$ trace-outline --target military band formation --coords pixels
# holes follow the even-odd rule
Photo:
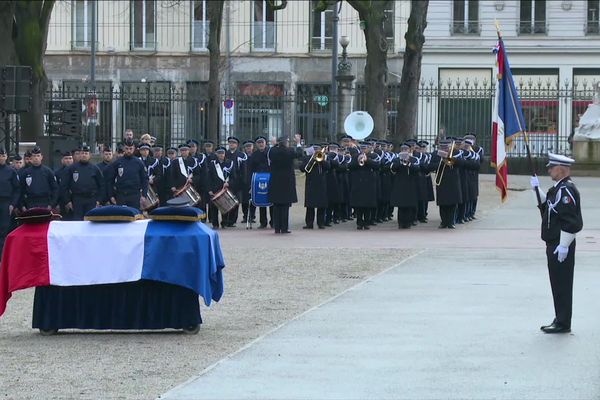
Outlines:
[[[137,141],[132,131],[127,130],[115,154],[108,146],[103,149],[101,162],[93,165],[89,146],[84,146],[62,154],[62,166],[54,172],[42,164],[43,157],[40,147],[35,147],[22,158],[16,155],[9,166],[6,150],[0,148],[0,175],[1,237],[2,243],[10,228],[15,214],[33,207],[44,207],[59,210],[64,220],[81,220],[90,209],[105,204],[125,205],[145,210],[165,204],[175,197],[187,196],[195,206],[208,211],[208,220],[214,229],[235,227],[241,212],[241,223],[249,227],[258,220],[258,229],[274,228],[276,233],[289,233],[289,207],[298,201],[295,178],[297,169],[306,176],[304,206],[306,210],[304,229],[324,229],[333,225],[355,220],[357,230],[369,230],[372,226],[392,220],[396,208],[398,229],[409,229],[416,224],[428,222],[429,202],[436,200],[441,216],[440,229],[451,229],[475,218],[478,193],[478,174],[483,158],[483,149],[475,144],[475,135],[440,140],[436,151],[431,151],[428,141],[410,139],[395,149],[390,141],[373,139],[359,142],[346,134],[339,142],[304,146],[299,135],[294,136],[294,146],[286,136],[270,141],[262,135],[242,143],[235,136],[228,137],[226,148],[207,141],[201,145],[194,139],[175,147],[164,148],[154,144],[155,138],[146,133]],[[216,195],[226,191],[235,203],[224,212],[215,199]],[[259,199],[260,188],[253,188],[254,177],[266,175],[267,192]]]

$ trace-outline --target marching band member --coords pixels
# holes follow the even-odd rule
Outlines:
[[[378,204],[376,219],[377,224],[385,221],[389,220],[390,210],[390,205],[392,186],[392,172],[390,168],[392,161],[391,155],[388,151],[388,141],[382,140],[378,142],[379,150],[381,157],[381,166],[379,176],[381,187],[381,195]]]
[[[248,165],[250,177],[252,177],[254,173],[270,172],[270,169],[267,156],[268,149],[267,148],[267,139],[263,136],[259,136],[255,139],[256,149],[249,158]],[[267,207],[259,207],[259,229],[263,229],[267,227],[268,220],[267,219]],[[270,218],[272,227],[272,207],[269,207]]]
[[[229,183],[229,189],[236,198],[240,199],[242,196],[242,184],[239,180],[242,164],[247,158],[246,154],[238,149],[240,141],[237,137],[231,136],[227,138],[228,148],[226,154],[226,158],[234,163],[235,173],[235,177]],[[226,225],[229,227],[234,227],[238,217],[239,204],[233,208],[227,215],[226,220]]]
[[[216,156],[216,160],[211,160],[208,166],[208,194],[212,197],[224,188],[228,189],[230,186],[230,181],[235,178],[236,170],[234,161],[226,159],[226,149],[223,147],[218,147],[215,152]],[[209,206],[209,218],[212,225],[213,229],[218,229],[219,225],[219,213],[218,209],[211,200]],[[226,215],[221,215],[221,227],[224,228],[228,226]]]
[[[470,209],[468,215],[468,219],[472,220],[476,219],[475,214],[477,206],[477,200],[479,193],[479,176],[481,165],[484,161],[484,149],[481,147],[476,145],[476,134],[467,134],[464,138],[465,141],[470,141],[472,150],[475,152],[475,158],[480,164],[478,169],[474,169],[471,176],[472,182],[471,188],[472,192],[472,200],[470,205]]]
[[[180,156],[170,162],[170,166],[167,169],[165,177],[165,184],[168,189],[168,199],[166,200],[173,198],[174,194],[185,186],[188,185],[198,186],[199,174],[197,170],[198,165],[197,160],[189,156],[189,145],[186,143],[179,145]]]
[[[377,185],[375,178],[375,171],[379,168],[379,163],[369,156],[369,144],[366,142],[360,142],[360,152],[352,156],[352,159],[349,165],[350,175],[350,206],[353,207],[356,215],[357,227],[358,230],[369,230],[369,216],[370,210],[376,207],[377,203],[376,193]]]
[[[328,205],[328,194],[327,177],[331,163],[327,159],[327,151],[319,145],[313,145],[307,149],[307,154],[303,159],[299,167],[300,171],[304,173],[306,177],[305,184],[305,198],[304,205],[306,209],[305,216],[305,225],[302,229],[313,229],[316,208],[316,215],[317,225],[319,229],[325,229],[325,212]]]
[[[428,202],[435,200],[433,188],[433,184],[429,170],[428,170],[431,158],[431,154],[427,153],[427,147],[430,143],[424,140],[417,142],[416,156],[418,157],[420,169],[418,176],[419,186],[419,201],[417,211],[417,220],[422,223],[427,223],[428,207]]]
[[[295,149],[289,148],[289,139],[286,137],[281,137],[277,139],[276,145],[270,148],[267,154],[271,171],[271,187],[269,193],[269,200],[273,205],[273,226],[276,234],[286,234],[291,233],[289,230],[289,209],[292,203],[297,203],[296,182],[294,168],[294,159],[302,157],[301,136],[297,133],[294,137],[296,145]]]
[[[420,169],[418,159],[412,156],[409,143],[403,143],[400,147],[400,152],[390,165],[390,170],[393,175],[391,195],[390,198],[390,206],[399,208],[397,216],[399,229],[408,229],[412,226],[417,211],[418,201],[418,174]]]
[[[208,161],[216,160],[216,155],[214,152],[214,147],[215,145],[213,141],[208,140],[203,143],[203,152],[205,156],[206,156]]]
[[[248,218],[251,223],[255,223],[255,215],[256,207],[251,202],[251,185],[252,175],[250,171],[250,165],[249,160],[254,150],[254,142],[251,140],[247,140],[243,142],[243,151],[246,157],[242,162],[240,168],[240,189],[241,195],[240,199],[243,217],[241,223],[248,223]]]
[[[330,142],[327,146],[328,150],[327,157],[330,167],[327,173],[327,190],[328,206],[325,213],[325,226],[331,226],[331,223],[338,224],[340,220],[340,210],[343,197],[339,174],[343,172],[340,166],[343,155],[340,153],[340,149],[338,144],[334,142]]]
[[[436,202],[439,207],[441,221],[439,229],[455,229],[454,221],[457,205],[462,202],[462,196],[458,166],[460,165],[460,159],[456,157],[458,154],[458,150],[452,151],[452,140],[446,139],[442,139],[439,143],[439,149],[431,158],[428,171],[437,171],[436,182]]]

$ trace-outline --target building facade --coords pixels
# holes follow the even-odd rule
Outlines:
[[[493,48],[497,42],[496,20],[500,26],[523,102],[524,110],[534,152],[541,154],[548,150],[569,151],[569,138],[591,98],[593,84],[600,79],[600,53],[599,0],[430,0],[422,69],[417,136],[432,139],[444,134],[462,135],[468,131],[478,133],[484,146],[489,145],[495,77]],[[189,137],[201,139],[207,135],[208,35],[207,0],[144,0],[116,1],[65,0],[56,3],[51,20],[45,62],[54,95],[64,98],[82,96],[89,90],[92,7],[96,7],[97,23],[96,85],[100,103],[98,142],[118,142],[125,128],[132,128],[137,134],[148,131],[165,143],[178,143]],[[328,140],[331,120],[331,74],[334,8],[318,14],[314,10],[315,0],[289,1],[286,9],[273,11],[267,0],[226,0],[221,37],[222,65],[220,77],[223,98],[233,98],[235,106],[222,114],[222,139],[229,133],[248,139],[259,134],[271,136],[300,132],[310,141]],[[388,130],[394,130],[394,121],[400,118],[394,110],[398,94],[410,0],[391,1],[384,27],[387,35],[389,100]],[[345,2],[340,2],[339,35],[349,37],[348,51],[356,86],[353,108],[360,109],[365,100],[361,90],[365,60],[365,40],[357,12]],[[515,155],[522,154],[518,144]]]

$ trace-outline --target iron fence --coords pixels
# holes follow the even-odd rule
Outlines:
[[[208,138],[208,94],[206,82],[187,82],[183,84],[167,82],[136,82],[113,85],[109,82],[97,82],[96,91],[99,104],[98,124],[96,134],[98,144],[113,146],[121,140],[124,129],[133,129],[137,137],[147,132],[156,137],[162,145],[176,145],[191,138],[201,141]],[[339,98],[330,95],[330,84],[297,84],[294,91],[285,91],[282,83],[240,83],[236,91],[221,94],[219,138],[222,142],[229,135],[235,135],[242,140],[262,135],[272,138],[283,134],[302,133],[306,142],[319,143],[336,139],[329,136],[331,120],[330,106]],[[473,132],[489,155],[495,90],[491,82],[454,81],[438,83],[421,83],[419,90],[416,137],[435,143],[441,136],[460,136]],[[560,87],[552,82],[530,82],[518,86],[521,99],[532,152],[536,156],[545,156],[546,151],[571,152],[570,139],[594,93],[593,85],[577,83],[573,86],[566,82]],[[79,98],[85,101],[90,95],[89,89],[82,83],[65,81],[59,89],[49,90],[46,100]],[[387,134],[382,136],[390,137],[402,115],[397,115],[396,106],[401,94],[397,86],[389,86],[386,106],[388,111]],[[365,109],[365,88],[358,85],[351,94],[353,109]],[[508,156],[521,157],[525,155],[523,137],[519,137]],[[233,99],[232,108],[226,108],[221,104],[228,99]],[[86,142],[88,128],[84,127],[81,140]]]

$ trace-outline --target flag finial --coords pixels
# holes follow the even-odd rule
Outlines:
[[[494,20],[497,32],[499,38],[501,38],[502,34],[501,36],[500,24],[498,20],[496,19]]]

